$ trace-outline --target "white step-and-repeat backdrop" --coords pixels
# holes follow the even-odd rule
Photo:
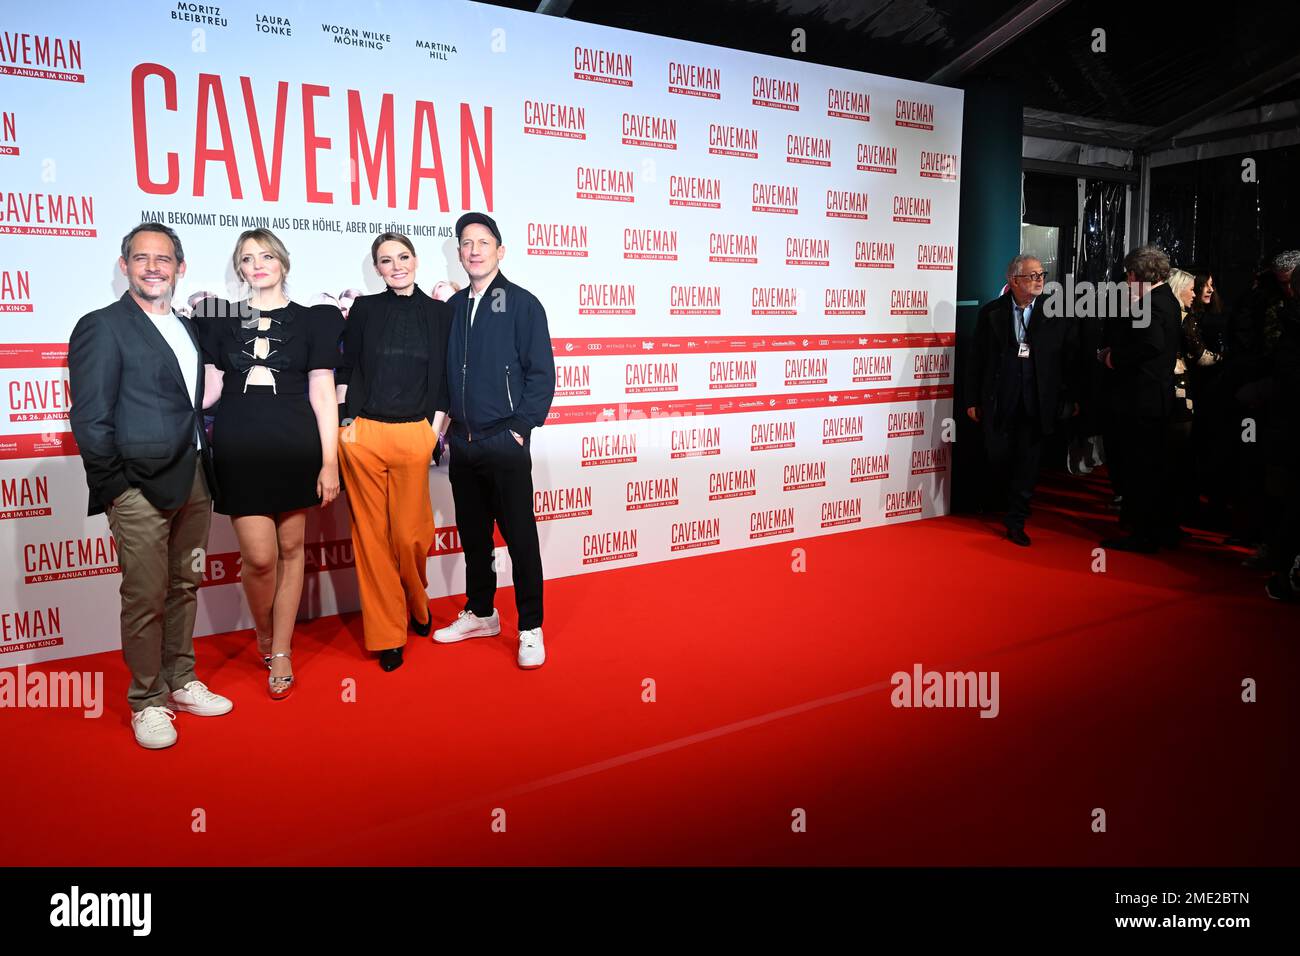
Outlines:
[[[951,415],[961,91],[461,2],[301,3],[273,0],[213,4],[144,1],[7,4],[0,18],[0,390],[0,668],[118,647],[116,549],[104,517],[86,518],[84,474],[68,426],[67,339],[78,317],[126,291],[116,265],[120,236],[141,220],[162,220],[181,234],[188,264],[177,302],[230,289],[232,244],[242,228],[270,226],[291,250],[290,295],[307,304],[382,290],[367,257],[372,234],[393,228],[414,238],[426,291],[440,278],[463,284],[450,229],[464,209],[490,210],[504,231],[506,275],[536,293],[547,308],[559,379],[550,421],[534,437],[535,502],[548,578],[804,538],[945,513],[950,459],[942,422]],[[312,517],[303,614],[355,609],[357,602],[346,508],[343,500]],[[246,628],[236,542],[226,518],[214,519],[197,633]],[[429,474],[440,533],[429,561],[431,595],[462,592],[463,571],[445,465]]]

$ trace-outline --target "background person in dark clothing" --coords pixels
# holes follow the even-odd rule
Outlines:
[[[1017,254],[1007,267],[1009,291],[983,307],[978,315],[968,374],[966,403],[968,417],[983,425],[985,445],[998,482],[1007,488],[1007,510],[1005,518],[1008,539],[1023,547],[1031,544],[1023,525],[1029,514],[1029,502],[1038,476],[1044,437],[1053,433],[1060,419],[1078,411],[1071,398],[1078,338],[1074,320],[1049,307],[1043,294],[1045,274],[1039,259]]]
[[[1232,459],[1232,450],[1224,447],[1225,441],[1237,441],[1236,430],[1232,428],[1227,414],[1223,383],[1225,314],[1211,272],[1200,272],[1195,275],[1192,305],[1185,319],[1183,332],[1184,352],[1191,362],[1189,379],[1195,403],[1192,433],[1192,452],[1196,476],[1196,491],[1206,495],[1207,506],[1200,518],[1199,526],[1213,529],[1227,529],[1231,471],[1227,465]]]
[[[1175,393],[1169,429],[1167,433],[1170,484],[1164,493],[1174,496],[1174,515],[1177,523],[1189,522],[1196,514],[1197,490],[1191,441],[1196,399],[1191,372],[1196,360],[1190,353],[1200,347],[1188,338],[1188,326],[1193,320],[1189,311],[1194,295],[1194,274],[1174,267],[1167,282],[1180,305],[1180,333],[1174,380]]]
[[[1275,600],[1300,601],[1300,269],[1295,269],[1290,280],[1293,294],[1281,316],[1281,327],[1274,359],[1270,400],[1278,416],[1280,437],[1277,466],[1269,476],[1275,486],[1279,506],[1269,523],[1270,531],[1267,540],[1268,562],[1272,575],[1266,585],[1266,594]]]
[[[545,311],[535,295],[507,280],[498,267],[506,252],[496,221],[482,213],[467,213],[455,224],[460,260],[471,282],[449,299],[453,317],[446,361],[451,394],[450,473],[458,529],[466,560],[466,605],[454,623],[435,632],[434,639],[442,644],[499,633],[501,624],[493,604],[497,578],[493,563],[493,524],[499,525],[512,560],[519,633],[517,664],[524,669],[538,668],[546,661],[543,640],[543,573],[533,505],[530,434],[544,423],[555,393],[555,366]]]
[[[1095,361],[1096,352],[1104,346],[1104,321],[1101,315],[1074,317],[1078,335],[1078,353],[1075,377],[1078,390],[1073,395],[1080,409],[1079,414],[1071,419],[1068,426],[1070,440],[1067,449],[1066,470],[1073,475],[1086,475],[1105,463],[1103,433],[1105,429],[1104,394],[1106,370]]]
[[[1174,373],[1181,336],[1180,304],[1166,282],[1171,269],[1167,254],[1150,244],[1131,251],[1124,262],[1128,282],[1136,284],[1135,317],[1112,316],[1107,320],[1108,345],[1097,357],[1112,372],[1108,389],[1115,439],[1107,444],[1108,456],[1120,458],[1123,476],[1121,520],[1133,530],[1128,536],[1102,540],[1102,547],[1153,554],[1163,544],[1176,547],[1179,531],[1173,509],[1174,496],[1169,493],[1166,435],[1174,404]]]
[[[1300,250],[1291,250],[1275,255],[1268,269],[1258,274],[1255,285],[1233,310],[1226,327],[1224,382],[1231,401],[1229,445],[1235,458],[1232,526],[1234,543],[1253,545],[1263,541],[1270,515],[1277,513],[1280,502],[1270,502],[1265,477],[1271,465],[1276,466],[1282,453],[1281,423],[1277,414],[1260,396],[1267,391],[1274,372],[1274,356],[1281,337],[1285,311],[1294,294],[1291,280],[1300,263]],[[1257,566],[1265,566],[1268,557],[1262,550],[1255,557]],[[1243,440],[1243,434],[1250,434],[1252,440]]]

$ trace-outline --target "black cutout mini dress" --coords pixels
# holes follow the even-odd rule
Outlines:
[[[201,301],[194,312],[205,361],[225,373],[222,392],[216,411],[212,437],[213,461],[219,492],[213,510],[230,516],[271,515],[321,504],[316,488],[323,459],[317,422],[308,397],[308,371],[335,368],[339,363],[339,340],[345,324],[341,313],[335,306],[323,305],[308,307],[292,302],[280,309],[260,311],[246,305],[212,298]],[[274,385],[248,385],[249,371],[259,366],[269,369]]]

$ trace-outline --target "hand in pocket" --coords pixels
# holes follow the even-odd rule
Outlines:
[[[121,506],[131,494],[139,490],[134,487],[129,487],[110,502],[107,510],[110,511]]]

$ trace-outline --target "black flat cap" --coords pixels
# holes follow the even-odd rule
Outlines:
[[[499,244],[503,243],[501,232],[493,219],[485,214],[476,212],[470,212],[461,216],[457,221],[455,227],[455,232],[458,243],[464,229],[470,224],[481,224],[489,230]]]

